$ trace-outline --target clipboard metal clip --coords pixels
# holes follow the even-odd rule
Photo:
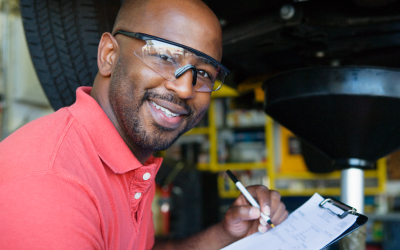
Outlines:
[[[339,217],[341,219],[345,218],[348,214],[352,214],[357,215],[357,210],[353,207],[347,205],[335,199],[331,198],[328,198],[324,200],[318,205],[321,207],[328,210]],[[327,207],[323,206],[328,202],[344,211],[342,214],[338,214]]]

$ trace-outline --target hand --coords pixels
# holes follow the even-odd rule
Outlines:
[[[239,239],[257,232],[265,233],[271,227],[264,219],[260,217],[260,209],[252,206],[250,204],[245,197],[241,194],[232,205],[227,212],[222,223],[225,232],[232,238]],[[266,186],[257,185],[248,187],[247,188],[251,195],[256,199],[260,206],[262,212],[270,217],[274,225],[277,225],[283,222],[288,216],[288,212],[285,206],[281,201],[279,192],[273,190],[269,190]]]

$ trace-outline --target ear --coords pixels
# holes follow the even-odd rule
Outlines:
[[[102,35],[99,45],[98,49],[97,62],[99,70],[99,73],[104,76],[110,76],[114,65],[116,63],[117,57],[118,44],[114,36],[107,32]]]

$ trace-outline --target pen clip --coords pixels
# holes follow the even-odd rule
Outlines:
[[[356,215],[357,214],[357,210],[353,207],[347,205],[335,199],[331,198],[328,198],[324,200],[318,205],[321,207],[328,210],[339,217],[341,219],[345,218],[348,214],[352,214]],[[342,214],[338,214],[333,211],[327,207],[323,206],[328,202],[344,211]]]

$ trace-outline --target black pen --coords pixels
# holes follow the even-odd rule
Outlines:
[[[231,179],[235,184],[241,192],[243,194],[253,207],[256,207],[260,209],[261,216],[267,223],[271,225],[272,228],[276,227],[275,226],[272,222],[269,216],[268,216],[261,212],[261,209],[258,203],[243,185],[230,170],[227,170],[226,172]]]

